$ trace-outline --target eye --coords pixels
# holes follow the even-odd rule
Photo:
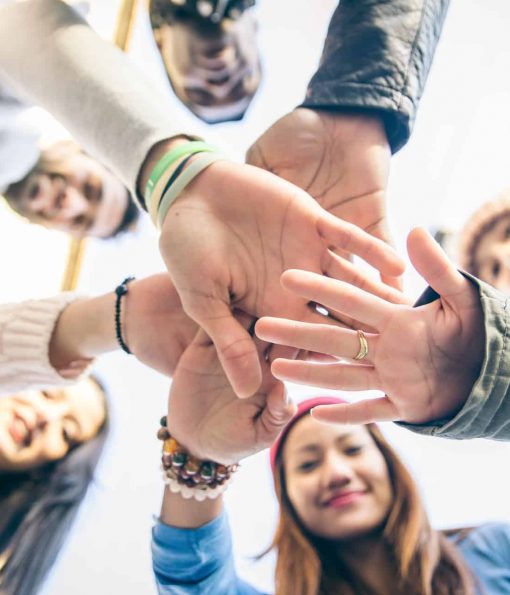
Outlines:
[[[92,200],[95,196],[96,192],[94,187],[90,182],[86,182],[83,186],[83,193],[85,197],[89,200]]]
[[[28,195],[28,200],[32,200],[37,197],[40,192],[40,184],[41,183],[37,182],[33,184],[29,190]]]
[[[505,229],[503,238],[506,240],[510,239],[510,225],[508,225]]]
[[[209,106],[214,104],[215,100],[214,96],[213,96],[204,89],[196,88],[191,89],[187,89],[186,91],[191,102],[203,106]]]
[[[363,447],[359,445],[355,446],[351,446],[345,449],[345,454],[349,456],[356,456],[356,455],[361,453]]]
[[[308,472],[312,470],[317,466],[318,462],[316,461],[305,461],[298,466],[298,470],[302,472]]]
[[[491,268],[491,272],[492,276],[494,279],[498,277],[500,273],[501,269],[501,265],[500,265],[499,261],[493,261]]]
[[[69,419],[64,419],[62,426],[62,435],[65,441],[70,447],[75,446],[79,442],[77,438],[77,428],[76,423]]]

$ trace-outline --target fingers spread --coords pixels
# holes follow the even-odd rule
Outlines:
[[[399,290],[399,282],[397,278],[393,277],[385,277],[385,282],[380,282],[372,278],[366,271],[347,260],[329,251],[328,251],[323,263],[323,272],[328,276],[348,283],[392,303],[403,304],[410,304],[410,300]]]
[[[392,277],[384,275],[381,275],[381,282],[395,289],[400,292],[404,291],[403,290],[403,283],[402,278],[401,276],[397,277]]]
[[[264,317],[258,321],[256,328],[258,337],[273,343],[288,345],[307,351],[322,353],[337,357],[348,358],[354,358],[359,352],[361,348],[359,336],[356,332],[330,325],[313,323],[306,323],[276,318]],[[364,359],[363,363],[371,363],[371,357],[373,357],[374,347],[369,345],[368,354]],[[367,341],[372,341],[371,337],[364,336]]]
[[[408,236],[408,250],[411,261],[417,271],[437,293],[444,298],[453,300],[459,305],[471,306],[473,302],[473,292],[467,291],[469,282],[460,274],[441,248],[424,228],[414,228]]]
[[[386,396],[381,398],[369,399],[347,404],[317,406],[311,410],[311,415],[318,421],[331,423],[348,424],[366,424],[375,422],[390,421],[395,421],[399,419],[398,411],[392,402]]]
[[[270,362],[280,358],[287,359],[296,359],[299,355],[299,348],[291,347],[284,343],[280,344],[273,344],[267,351],[267,357]]]
[[[281,279],[283,287],[306,299],[323,305],[328,309],[339,311],[368,326],[378,329],[382,327],[392,313],[392,309],[396,307],[382,299],[358,289],[349,284],[306,271],[294,270],[288,270],[283,273]]]
[[[283,360],[274,360],[271,368],[274,376],[278,379],[317,387],[358,391],[369,390],[375,388],[381,388],[376,386],[376,375],[373,367],[362,365],[336,364],[317,364],[303,361]]]
[[[357,227],[331,215],[327,214],[320,217],[317,224],[318,231],[328,243],[338,249],[357,255],[384,274],[390,276],[398,276],[402,274],[405,268],[405,263],[392,247]]]

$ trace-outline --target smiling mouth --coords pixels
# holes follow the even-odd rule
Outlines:
[[[30,445],[32,440],[33,432],[24,419],[18,415],[14,413],[13,419],[9,427],[9,432],[15,443],[21,447],[26,447]]]
[[[366,490],[355,490],[350,492],[340,493],[335,495],[323,503],[323,507],[328,508],[342,508],[353,504],[359,500],[366,495]]]

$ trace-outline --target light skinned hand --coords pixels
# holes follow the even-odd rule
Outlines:
[[[154,275],[128,284],[128,293],[122,298],[121,309],[121,327],[124,340],[134,355],[141,362],[166,375],[171,376],[184,350],[191,342],[197,331],[197,326],[184,312],[178,295],[168,273]],[[57,322],[50,342],[49,355],[51,364],[64,377],[71,379],[77,377],[94,357],[119,348],[115,332],[114,316],[116,296],[114,291],[101,296],[75,301],[65,308]]]
[[[255,344],[244,327],[235,318],[232,310],[237,309],[255,317],[270,315],[306,320],[310,313],[306,300],[285,291],[280,284],[280,276],[287,268],[297,268],[342,278],[345,263],[328,248],[333,247],[356,254],[385,275],[393,276],[401,274],[404,263],[388,245],[358,228],[327,213],[304,191],[272,174],[251,166],[220,161],[213,164],[192,182],[169,210],[162,227],[160,250],[180,296],[185,312],[210,336],[218,351],[219,359],[237,395],[243,397],[253,395],[259,388],[263,377]]]
[[[377,421],[400,420],[412,423],[423,423],[450,418],[462,408],[479,374],[484,355],[485,344],[482,308],[476,287],[456,270],[438,245],[424,229],[416,228],[408,236],[408,253],[415,269],[440,296],[436,301],[419,307],[391,303],[345,283],[303,271],[287,271],[282,277],[282,285],[295,294],[356,318],[374,329],[374,333],[366,333],[369,348],[367,357],[359,363],[352,360],[361,347],[356,331],[336,327],[308,324],[274,318],[263,318],[256,324],[256,334],[261,339],[302,349],[321,352],[343,360],[324,365],[301,361],[277,360],[272,363],[272,373],[279,379],[316,386],[354,391],[376,389],[384,392],[385,396],[344,405],[322,406],[313,410],[313,415],[320,421],[361,424]]]
[[[195,456],[226,464],[234,463],[271,445],[295,411],[295,405],[286,401],[284,385],[271,376],[268,362],[261,360],[264,377],[260,390],[250,398],[244,399],[237,398],[220,364],[215,346],[203,330],[199,330],[191,345],[184,352],[175,371],[170,391],[167,424],[170,433]],[[259,354],[263,351],[264,345],[257,341]]]
[[[179,295],[168,273],[149,276],[144,279],[134,281],[128,285],[128,293],[123,300],[123,331],[125,340],[133,354],[141,362],[167,376],[172,376],[181,356],[193,339],[197,331],[197,324],[184,312]]]
[[[289,181],[308,192],[327,211],[337,217],[354,224],[387,243],[392,243],[386,219],[386,190],[388,181],[391,153],[382,121],[379,117],[372,115],[314,110],[306,108],[297,108],[274,123],[249,149],[246,156],[247,163],[266,169]],[[397,288],[401,286],[398,279],[383,276],[385,282]]]

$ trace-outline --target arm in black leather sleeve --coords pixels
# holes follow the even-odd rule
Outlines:
[[[381,113],[390,145],[393,153],[400,149],[409,139],[418,106],[432,61],[448,6],[449,0],[341,0],[331,20],[319,68],[309,83],[306,98],[302,105],[311,109],[356,110],[375,110]]]

